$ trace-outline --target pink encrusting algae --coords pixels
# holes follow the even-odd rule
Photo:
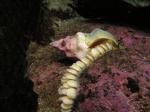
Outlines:
[[[150,38],[146,37],[147,38],[140,38],[134,37],[134,30],[121,27],[111,27],[107,29],[115,35],[116,35],[122,44],[124,48],[122,51],[114,53],[110,53],[106,56],[104,56],[102,62],[100,61],[95,63],[94,66],[90,67],[88,71],[83,77],[83,83],[86,77],[86,83],[81,84],[80,91],[84,100],[82,101],[79,100],[79,110],[82,112],[103,112],[101,111],[108,112],[137,112],[146,111],[148,112],[149,107],[144,105],[149,105],[150,103],[149,101],[150,97],[150,65],[149,61],[150,48],[148,43],[150,42]],[[131,99],[132,97],[133,96],[140,97],[136,99]],[[112,31],[111,28],[115,28]],[[108,62],[106,61],[109,60]]]
[[[88,23],[87,28],[91,30],[96,27],[105,28],[105,30],[110,32],[118,39],[120,43],[125,49],[118,51],[110,52],[106,54],[101,58],[97,61],[92,64],[81,76],[80,81],[81,82],[79,90],[79,95],[76,101],[76,108],[81,112],[150,112],[150,43],[150,34],[143,32],[139,30],[128,27],[125,27],[95,23]],[[62,76],[62,72],[67,68],[70,63],[68,64],[67,58],[61,57],[60,61],[57,58],[55,52],[52,51],[54,60],[49,65],[51,66],[37,65],[32,68],[33,75],[32,78],[35,85],[35,91],[39,94],[40,104],[40,112],[44,112],[45,107],[49,108],[55,112],[59,112],[60,106],[58,100],[59,95],[57,94],[60,80]],[[58,53],[57,56],[62,55]]]
[[[131,35],[128,30],[124,30],[117,28],[115,28],[115,32],[118,38],[127,50],[118,51],[120,52],[109,53],[101,59],[88,69],[87,73],[84,73],[83,77],[82,78],[82,83],[80,89],[80,94],[81,92],[83,98],[82,101],[79,101],[79,108],[81,112],[136,112],[149,112],[150,110],[150,45],[147,43],[150,43],[150,36],[145,38],[137,38]],[[94,81],[91,79],[95,79]]]

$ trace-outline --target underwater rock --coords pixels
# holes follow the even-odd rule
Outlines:
[[[87,18],[97,18],[104,19],[113,22],[111,21],[115,21],[114,20],[118,22],[118,21],[122,22],[123,21],[129,23],[135,24],[136,22],[136,26],[138,23],[139,25],[144,24],[148,26],[147,24],[150,24],[149,20],[150,18],[149,14],[150,8],[150,4],[149,0],[74,0],[74,8],[78,13],[80,15]]]
[[[111,53],[111,52],[106,55],[101,59],[100,59],[91,66],[86,73],[83,74],[80,89],[80,93],[82,97],[81,100],[78,101],[79,107],[80,112],[115,112],[149,112],[150,106],[150,71],[150,56],[149,58],[150,51],[150,47],[148,43],[150,42],[150,36],[146,35],[146,36],[141,32],[143,34],[143,38],[138,38],[133,36],[133,35],[135,31],[133,29],[131,34],[131,29],[124,28],[120,27],[113,27],[113,31],[109,26],[108,30],[115,34],[124,46],[125,48],[126,49],[118,52]]]
[[[109,54],[105,59],[105,57],[98,62],[97,62],[85,73],[83,82],[82,82],[80,90],[80,95],[81,93],[84,99],[84,100],[80,101],[79,104],[79,108],[81,112],[92,112],[90,111],[99,112],[114,112],[112,111],[119,112],[149,112],[148,109],[149,109],[148,105],[150,105],[150,101],[149,103],[150,97],[150,82],[149,84],[150,78],[150,64],[141,59],[140,60],[131,57],[135,55],[132,50],[128,52],[124,52],[118,53],[118,56],[114,56],[117,54]],[[107,61],[109,57],[112,57],[110,61]]]
[[[109,27],[108,26],[107,31],[109,31],[117,37],[124,47],[121,51],[115,52],[114,53],[110,52],[94,63],[82,77],[80,89],[79,96],[83,97],[82,100],[81,100],[77,98],[77,103],[79,104],[79,108],[80,112],[104,112],[102,111],[109,112],[139,112],[143,111],[144,112],[148,112],[149,107],[150,103],[149,101],[150,99],[150,83],[149,85],[150,77],[150,67],[149,58],[148,54],[150,53],[148,44],[150,41],[150,39],[148,35],[144,36],[141,38],[134,37],[134,34],[135,30],[128,28],[120,27],[116,27],[112,26],[114,27]],[[61,46],[64,39],[66,43],[70,41],[71,37],[67,37],[67,38],[59,40],[53,43],[53,46],[58,47],[60,50],[67,51]]]
[[[111,52],[108,53],[92,64],[90,68],[82,74],[80,79],[81,85],[79,89],[79,97],[75,100],[77,101],[75,109],[80,110],[80,112],[140,112],[149,112],[150,110],[150,78],[150,56],[149,58],[150,50],[150,34],[145,32],[140,31],[127,26],[123,27],[118,25],[117,26],[108,24],[90,23],[86,23],[86,27],[83,27],[80,23],[78,28],[71,23],[71,26],[79,31],[85,32],[89,32],[93,29],[98,27],[112,33],[117,39],[121,45],[125,48],[124,50]],[[61,52],[57,53],[54,49],[50,48],[50,51],[44,51],[53,55],[53,59],[44,55],[41,60],[45,60],[44,62],[48,63],[47,69],[42,69],[41,73],[41,67],[37,70],[40,64],[42,66],[46,64],[42,64],[40,60],[31,66],[32,70],[34,74],[33,78],[32,78],[35,84],[35,89],[39,94],[40,98],[40,102],[39,106],[40,110],[47,110],[47,108],[52,109],[56,112],[60,112],[60,104],[58,101],[59,96],[58,94],[58,89],[60,85],[60,80],[65,69],[74,62],[71,60],[68,61],[66,57],[62,56]],[[67,33],[72,35],[72,33],[68,33],[72,31],[71,28]],[[49,52],[53,50],[56,52]],[[80,27],[82,30],[77,29]],[[66,33],[65,32],[63,36],[67,34]],[[50,64],[54,61],[55,63]]]
[[[74,9],[70,6],[73,5],[73,0],[43,0],[44,5],[47,10],[48,11],[50,16],[53,17],[58,17],[64,19],[70,18],[71,17],[76,16],[76,11],[75,13]]]

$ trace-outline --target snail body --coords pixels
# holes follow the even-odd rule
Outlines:
[[[84,70],[90,66],[93,62],[101,57],[106,53],[110,51],[115,50],[119,48],[118,43],[115,39],[113,35],[105,31],[98,29],[95,30],[89,34],[87,33],[78,32],[75,36],[75,37],[77,40],[79,46],[76,47],[78,47],[82,46],[81,43],[84,46],[86,46],[86,54],[85,51],[83,56],[78,57],[79,60],[71,65],[65,72],[61,80],[61,86],[58,91],[61,96],[59,99],[62,103],[61,104],[61,112],[71,112],[74,104],[74,102],[79,93],[78,92],[79,84],[79,80],[80,76]]]

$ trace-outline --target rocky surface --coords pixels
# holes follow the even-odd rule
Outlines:
[[[82,75],[80,79],[81,83],[80,90],[80,94],[77,100],[76,104],[77,104],[76,108],[80,110],[80,112],[150,112],[150,48],[150,34],[141,30],[131,27],[127,26],[123,26],[108,24],[92,22],[78,21],[70,21],[63,21],[59,22],[59,26],[55,28],[55,39],[63,38],[68,35],[74,34],[79,31],[88,32],[92,31],[95,28],[101,28],[110,32],[116,36],[122,46],[124,46],[123,50],[110,52],[105,55],[97,61],[90,66]],[[40,46],[32,42],[28,51],[28,58],[29,62],[28,69],[28,73],[30,73],[30,77],[34,83],[34,89],[39,96],[39,112],[59,112],[60,110],[58,99],[59,96],[57,92],[58,88],[60,85],[60,80],[65,69],[75,61],[67,58],[60,52],[49,46]]]
[[[134,30],[130,28],[109,26],[107,30],[111,32],[118,37],[118,38],[125,48],[124,50],[119,51],[115,52],[111,52],[106,55],[101,59],[98,60],[98,62],[94,63],[83,76],[85,80],[82,80],[81,93],[84,98],[79,104],[79,108],[81,112],[93,112],[91,111],[98,112],[102,111],[105,112],[149,112],[150,110],[150,104],[149,100],[150,96],[150,51],[150,45],[148,44],[150,41],[150,36],[147,34]]]

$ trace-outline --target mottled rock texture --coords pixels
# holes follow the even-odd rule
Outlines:
[[[86,32],[90,32],[96,28],[102,28],[102,29],[110,32],[118,38],[120,44],[125,47],[123,50],[110,52],[105,55],[101,58],[95,62],[82,74],[80,79],[81,85],[79,89],[80,93],[76,103],[76,109],[78,109],[82,112],[150,112],[150,58],[149,56],[150,52],[149,47],[150,49],[149,41],[150,43],[150,35],[149,33],[133,27],[109,24],[106,24],[99,22],[73,20],[69,20],[60,22],[59,27],[55,27],[55,40],[66,37],[68,35],[74,35],[77,31]],[[75,61],[68,58],[63,54],[57,50],[49,46],[41,46],[32,43],[28,52],[29,67],[28,71],[30,74],[30,76],[34,83],[35,84],[34,89],[39,95],[39,112],[47,112],[51,110],[53,112],[60,112],[60,104],[58,100],[59,96],[58,93],[58,89],[60,85],[60,80],[62,76],[64,71]]]
[[[120,51],[114,52],[110,52],[104,56],[95,63],[88,69],[87,73],[84,73],[80,90],[81,94],[83,98],[81,102],[79,104],[79,108],[81,112],[149,112],[150,110],[150,75],[150,48],[149,50],[150,46],[148,43],[150,42],[150,35],[144,34],[145,33],[141,34],[136,33],[133,29],[120,27],[108,27],[108,31],[112,32],[113,34],[117,36],[120,41],[125,48],[125,49]]]

